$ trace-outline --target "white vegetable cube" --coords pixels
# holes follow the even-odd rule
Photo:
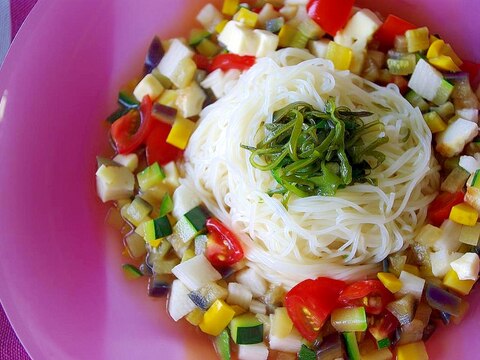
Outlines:
[[[445,130],[436,134],[436,150],[445,157],[452,157],[461,153],[466,144],[474,139],[478,134],[478,127],[476,123],[460,118],[459,118],[448,125]]]
[[[327,51],[328,45],[330,41],[330,40],[326,39],[323,39],[319,40],[310,40],[308,43],[308,48],[313,55],[319,58],[325,58]]]
[[[263,30],[256,29],[252,31],[258,40],[258,46],[255,55],[257,57],[264,57],[268,54],[275,51],[277,49],[279,41],[279,37],[271,32]]]
[[[189,292],[190,292],[180,280],[177,279],[173,281],[168,301],[168,311],[173,320],[177,321],[184,317],[196,308],[196,306],[191,300],[188,296]]]
[[[253,296],[251,291],[245,286],[241,284],[234,282],[230,282],[228,285],[228,292],[227,303],[232,304],[238,305],[245,309],[249,309]]]
[[[151,74],[147,74],[138,84],[134,89],[133,94],[137,100],[141,102],[144,96],[148,95],[153,100],[157,99],[161,95],[164,90],[164,88],[157,78]]]
[[[113,160],[114,161],[121,165],[127,167],[132,173],[138,166],[138,162],[139,162],[137,154],[133,153],[132,154],[122,155],[124,154],[119,154],[114,157]]]
[[[267,311],[266,305],[264,303],[257,300],[252,300],[249,307],[249,311],[254,314],[262,314],[266,315]]]
[[[378,28],[381,26],[382,22],[375,13],[368,9],[362,9],[354,14],[347,23],[343,30],[343,34],[356,40],[359,39],[363,39],[367,40],[371,38]]]
[[[255,56],[258,46],[258,39],[253,30],[249,28],[245,25],[236,21],[232,20],[227,23],[222,31],[218,37],[218,41],[225,45],[228,51],[235,54],[242,55],[250,55]]]
[[[206,98],[206,94],[204,92],[197,83],[196,81],[192,81],[189,86],[179,90],[177,94],[176,102],[176,106],[181,116],[186,118],[198,115],[202,111],[203,104]]]
[[[212,33],[215,31],[215,28],[224,18],[222,14],[215,6],[209,3],[203,7],[197,15],[196,20],[207,30]]]
[[[201,204],[201,200],[191,188],[184,184],[182,184],[173,192],[173,201],[174,207],[172,211],[173,216],[178,220],[186,213],[195,207]]]
[[[258,344],[244,345],[238,345],[238,360],[267,360],[269,353],[267,346],[263,342]]]
[[[271,334],[269,336],[269,344],[271,349],[274,350],[290,353],[297,353],[301,347],[303,342],[303,338],[296,329],[292,329],[292,331],[286,336],[281,338]]]
[[[462,257],[450,263],[450,265],[457,274],[458,278],[461,280],[472,280],[476,281],[478,277],[478,274],[480,270],[480,263],[478,255],[474,253],[465,253]]]
[[[456,115],[460,117],[461,118],[477,123],[478,123],[479,116],[479,110],[474,108],[463,108],[465,109],[460,109],[456,110]]]
[[[251,268],[246,268],[248,269],[243,270],[237,274],[236,278],[239,283],[245,286],[250,289],[255,297],[259,297],[265,294],[268,288],[267,281],[258,274],[255,270]]]
[[[440,239],[443,233],[443,230],[437,227],[430,224],[427,224],[423,226],[415,239],[417,242],[427,247],[432,247],[435,243],[437,241]]]
[[[435,251],[446,250],[450,252],[458,250],[461,244],[459,240],[462,225],[448,219],[443,222],[441,226],[442,234],[441,236],[432,246]]]
[[[402,283],[402,287],[397,294],[401,295],[412,294],[417,300],[421,299],[425,283],[425,279],[421,278],[406,271],[402,271],[400,274],[399,279]]]
[[[417,63],[413,73],[409,81],[408,86],[418,94],[427,100],[432,101],[435,97],[439,88],[440,88],[443,78],[442,74],[424,60],[420,59]]]
[[[474,174],[476,170],[480,168],[480,161],[474,157],[473,156],[465,155],[461,155],[459,159],[459,166],[460,166],[464,169],[471,174]]]
[[[174,73],[171,75],[170,79],[175,86],[180,89],[187,87],[193,80],[195,76],[195,73],[197,69],[196,64],[191,58],[185,58],[179,62]]]
[[[178,83],[178,77],[182,75],[185,71],[180,68],[183,66],[191,66],[191,62],[185,59],[192,59],[194,52],[186,45],[179,39],[173,39],[170,43],[170,45],[164,56],[160,62],[157,67],[159,72],[163,75],[169,78],[175,86],[180,87]],[[188,71],[189,73],[192,71]]]
[[[451,253],[444,249],[437,252],[431,253],[429,255],[432,268],[432,272],[434,276],[438,277],[442,277],[446,275],[446,274],[450,269],[450,263],[461,257],[462,254],[455,252]]]
[[[107,166],[103,165],[97,170],[96,175],[97,191],[98,195],[103,202],[106,202],[112,200],[120,200],[132,197],[135,184],[135,178],[132,172],[127,167],[121,166]]]
[[[346,34],[345,34],[343,30],[339,30],[334,37],[334,42],[343,46],[348,47],[350,48],[353,44],[354,43],[354,39],[350,36]]]
[[[162,181],[166,184],[170,186],[174,189],[178,188],[180,186],[178,169],[175,162],[171,161],[163,166],[163,168],[165,175],[165,179]]]
[[[189,289],[193,291],[197,290],[207,284],[221,279],[222,277],[220,273],[215,269],[203,254],[200,254],[192,258],[177,265],[172,269],[172,273]]]
[[[463,225],[461,231],[459,239],[459,241],[465,244],[476,246],[478,245],[480,237],[480,223],[477,223],[473,226],[469,226]]]
[[[265,28],[267,21],[277,18],[281,16],[279,12],[276,11],[272,4],[268,3],[266,3],[262,8],[258,15],[257,23],[258,23],[260,27]]]

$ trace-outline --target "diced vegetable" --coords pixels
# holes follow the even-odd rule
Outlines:
[[[407,39],[408,52],[412,53],[428,49],[430,45],[429,32],[428,27],[422,27],[415,29],[407,30],[405,33],[406,41]]]
[[[200,111],[202,110],[203,104],[206,98],[205,92],[201,88],[196,81],[192,81],[189,86],[179,90],[177,94],[176,102],[176,106],[180,115],[185,118],[191,117],[199,115]],[[176,124],[178,127],[177,121],[179,121],[178,116],[173,123],[172,131],[174,131]],[[182,128],[182,131],[189,131],[191,127]],[[182,149],[183,151],[182,145],[179,146],[176,142],[172,144]]]
[[[412,74],[415,68],[416,63],[416,59],[414,54],[409,54],[401,57],[397,59],[391,58],[387,59],[387,65],[389,70],[391,74],[396,75],[407,75]]]
[[[265,314],[267,313],[267,309],[266,304],[263,303],[263,302],[256,300],[252,300],[249,307],[249,311],[255,314]]]
[[[186,148],[189,139],[195,128],[195,122],[184,118],[178,115],[175,120],[171,130],[167,137],[166,142],[182,150]]]
[[[128,221],[135,226],[137,226],[141,223],[146,220],[146,217],[150,214],[152,210],[152,206],[147,202],[139,196],[136,196],[132,202],[132,203],[122,208],[121,211],[122,216]]]
[[[255,344],[263,342],[263,325],[252,313],[248,313],[233,318],[229,325],[231,336],[234,342],[238,344]]]
[[[172,286],[169,297],[168,304],[168,311],[170,315],[174,321],[178,321],[196,308],[196,305],[192,302],[188,296],[189,291],[183,284],[180,280],[173,280]]]
[[[332,41],[328,43],[327,51],[325,57],[326,59],[332,61],[336,70],[349,70],[352,59],[352,51],[351,49],[338,44]]]
[[[394,15],[391,14],[387,16],[385,21],[375,34],[375,38],[386,48],[390,48],[393,46],[394,42],[396,36],[401,36],[405,35],[406,31],[409,30],[414,29],[416,26]]]
[[[223,14],[233,16],[236,12],[239,6],[239,1],[237,0],[225,0],[223,1],[222,12]]]
[[[283,17],[276,17],[278,18],[273,18],[266,21],[265,26],[264,26],[267,31],[274,33],[278,33],[284,25],[285,23],[285,21]],[[269,5],[271,4],[267,4],[265,6]]]
[[[142,272],[139,269],[133,265],[129,264],[123,264],[122,267],[123,270],[125,275],[128,279],[135,279],[143,276]]]
[[[447,128],[447,125],[436,111],[432,111],[423,115],[424,119],[432,133],[437,133],[443,131]]]
[[[254,33],[252,29],[241,23],[233,20],[227,23],[218,38],[218,41],[225,45],[227,50],[234,54],[243,55],[249,55],[253,56],[256,54],[258,46],[258,40]]]
[[[468,226],[473,226],[477,223],[478,217],[478,213],[476,209],[466,203],[461,203],[452,207],[449,217],[454,222]]]
[[[387,305],[387,309],[395,316],[401,325],[405,325],[412,321],[414,317],[415,297],[411,294],[407,294],[401,298],[392,302]]]
[[[258,274],[255,270],[251,268],[246,269],[241,271],[235,276],[238,282],[246,287],[251,290],[253,296],[258,297],[262,296],[267,291],[268,287],[266,280]]]
[[[409,294],[413,295],[416,299],[420,300],[422,295],[425,283],[424,279],[410,273],[406,271],[402,271],[400,275],[399,279],[402,283],[402,287],[399,293],[404,295]]]
[[[422,97],[430,101],[433,101],[442,86],[443,78],[440,72],[435,69],[424,60],[420,59],[417,64],[412,75],[408,84],[409,87]]]
[[[197,206],[184,214],[176,223],[173,228],[174,233],[179,239],[182,243],[188,245],[192,241],[194,237],[206,231],[206,227],[205,226],[208,216],[205,210],[201,206]],[[175,244],[172,244],[174,247],[175,249]],[[174,200],[175,203],[175,197]]]
[[[199,289],[195,291],[191,291],[188,296],[195,304],[198,307],[202,310],[208,310],[212,305],[215,301],[219,299],[224,300],[227,298],[228,291],[216,283],[212,282],[205,285]]]
[[[236,312],[227,304],[222,300],[216,300],[213,304],[205,313],[203,319],[200,323],[199,326],[202,331],[210,335],[217,336],[224,330],[233,318]]]
[[[344,343],[339,333],[332,333],[334,334],[327,335],[320,344],[317,353],[317,359],[322,360],[328,360],[333,359],[346,358],[346,355],[344,347]]]
[[[336,309],[332,312],[331,317],[331,323],[335,329],[339,332],[346,332],[365,331],[367,328],[367,322],[366,315],[364,307],[354,307],[350,308],[344,308]]]
[[[145,246],[145,242],[143,238],[141,236],[134,232],[132,232],[126,236],[124,242],[127,249],[129,253],[132,258],[139,258],[145,255],[146,251]]]
[[[424,342],[420,341],[404,345],[398,346],[397,351],[397,360],[427,360],[429,359]]]
[[[127,155],[117,154],[113,159],[113,161],[119,164],[128,168],[131,172],[135,171],[138,165],[138,158],[137,154],[133,153],[131,154],[125,154]]]
[[[316,352],[308,347],[304,344],[303,343],[298,353],[298,360],[315,360],[317,359],[316,354]]]
[[[419,95],[414,91],[412,90],[405,95],[406,100],[410,102],[410,103],[413,107],[417,107],[423,112],[427,111],[430,107],[426,101]]]
[[[403,285],[401,281],[393,274],[384,272],[380,272],[376,274],[378,278],[382,283],[390,292],[395,293],[399,291],[402,287]]]
[[[462,226],[461,233],[460,231],[459,241],[465,244],[467,244],[473,246],[477,246],[479,242],[480,236],[480,223],[476,223],[475,225],[471,226]]]
[[[255,28],[258,20],[258,14],[243,7],[239,7],[241,8],[234,14],[233,19],[238,22],[242,23],[251,28]]]
[[[389,336],[394,333],[396,329],[400,326],[400,324],[396,317],[389,311],[385,311],[380,318],[377,318],[373,324],[369,325],[368,330],[375,340],[378,349],[382,348],[389,347],[391,344]]]
[[[459,118],[448,125],[446,130],[437,134],[436,139],[437,144],[436,149],[439,153],[446,157],[451,157],[460,154],[466,144],[474,139],[478,134],[478,125],[465,119]]]
[[[478,279],[478,275],[480,270],[480,263],[478,254],[468,252],[470,253],[465,253],[462,257],[450,263],[450,265],[457,275],[460,280],[471,280],[475,281]]]
[[[142,192],[162,183],[165,177],[165,173],[158,163],[154,163],[137,174],[137,179]]]
[[[170,44],[170,46],[158,66],[159,72],[171,80],[173,84],[179,88],[186,86],[193,78],[196,66],[191,59],[194,53],[188,46],[184,44],[178,39],[173,39]],[[192,69],[192,62],[193,64],[193,72]]]
[[[258,41],[258,45],[255,54],[256,58],[264,57],[273,52],[277,49],[279,42],[279,37],[269,31],[255,29],[253,32]]]
[[[239,283],[233,282],[228,283],[228,293],[227,302],[230,304],[236,304],[246,309],[248,309],[252,300],[252,292],[245,286]]]
[[[455,111],[453,103],[449,101],[447,101],[447,102],[441,105],[436,107],[432,107],[431,110],[435,111],[438,115],[439,114],[442,119],[449,119],[453,114],[454,116]]]
[[[288,315],[287,309],[284,307],[277,307],[271,317],[270,336],[276,337],[280,339],[284,338],[291,333],[293,327],[293,323]]]
[[[338,299],[340,303],[350,306],[358,306],[356,307],[365,306],[366,313],[373,314],[380,314],[388,303],[393,300],[393,296],[384,286],[379,280],[366,280],[362,281],[358,281],[348,286],[343,290]]]
[[[269,351],[266,345],[262,343],[257,344],[247,345],[238,345],[238,360],[267,360]]]
[[[464,296],[469,294],[475,282],[474,280],[460,280],[455,270],[453,269],[448,271],[443,280],[443,284],[448,288]],[[452,313],[450,314],[457,315]]]
[[[135,178],[131,171],[127,167],[109,166],[101,165],[96,173],[97,193],[100,198],[103,202],[114,200],[118,200],[130,198],[133,194],[135,183]]]
[[[428,303],[431,307],[440,311],[443,311],[453,315],[459,315],[460,310],[461,299],[457,296],[433,284],[429,283],[426,288],[425,297]]]
[[[152,129],[150,133],[146,139],[146,156],[148,164],[152,164],[156,162],[163,166],[164,165],[170,162],[178,159],[182,153],[180,149],[167,143],[166,140],[170,132],[172,127],[168,124],[161,121],[155,121]]]
[[[452,207],[462,202],[465,195],[461,192],[458,192],[453,194],[448,192],[444,192],[439,194],[433,202],[429,206],[427,216],[431,223],[436,226],[440,226],[444,220],[448,219],[450,212]]]
[[[345,341],[348,358],[352,360],[360,360],[361,358],[357,340],[354,332],[345,332],[343,334]]]
[[[280,338],[276,336],[271,333],[269,335],[269,344],[271,349],[280,351],[288,353],[296,353],[301,346],[304,341],[302,337],[298,331],[294,328],[286,337]]]
[[[333,0],[310,0],[307,5],[308,16],[320,25],[321,28],[329,34],[333,36],[337,33],[337,31],[344,27],[347,21],[350,16],[354,1],[352,0],[348,0],[340,2]]]
[[[172,269],[172,273],[190,290],[194,291],[199,289],[211,282],[214,282],[222,278],[221,274],[208,262],[204,255],[200,254],[184,262],[179,264]]]
[[[230,360],[231,358],[230,341],[230,336],[227,330],[225,329],[215,338],[214,343],[215,348],[220,357],[221,360]]]
[[[155,76],[151,74],[147,74],[139,83],[134,90],[133,93],[135,97],[138,101],[142,101],[143,97],[148,95],[153,101],[158,98],[164,90],[164,88],[161,83],[157,80]]]

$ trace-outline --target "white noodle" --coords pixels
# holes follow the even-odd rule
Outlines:
[[[237,84],[223,97],[203,111],[197,128],[191,138],[185,154],[185,178],[181,180],[194,189],[211,212],[238,232],[245,247],[250,266],[256,269],[270,282],[290,287],[306,278],[325,276],[351,280],[361,278],[377,269],[377,263],[393,252],[405,248],[413,238],[415,231],[425,220],[427,206],[434,196],[438,183],[438,167],[431,154],[431,134],[418,109],[414,109],[400,94],[396,86],[380,87],[348,72],[335,71],[331,63],[311,56],[308,52],[296,49],[283,49],[268,58],[260,59],[252,68],[241,76]],[[279,198],[269,196],[265,193],[277,185],[270,173],[253,168],[249,160],[250,152],[240,147],[240,143],[255,146],[264,135],[263,124],[271,120],[273,112],[295,101],[305,101],[320,109],[324,109],[326,100],[333,95],[338,105],[373,112],[384,125],[389,142],[378,149],[386,155],[386,160],[370,175],[377,180],[379,185],[357,184],[338,191],[334,197],[315,196],[304,198],[291,197],[287,211]],[[411,133],[405,142],[407,130]]]

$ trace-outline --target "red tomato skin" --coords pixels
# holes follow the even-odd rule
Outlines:
[[[367,328],[376,341],[379,341],[388,337],[401,325],[398,320],[392,313],[387,310],[376,319],[375,323]]]
[[[118,153],[123,154],[133,153],[139,147],[143,144],[146,138],[151,131],[153,125],[151,113],[152,111],[152,101],[148,95],[143,98],[138,111],[137,112],[133,110],[120,118],[113,123],[110,129],[110,133]],[[137,118],[139,112],[140,116],[140,124],[137,125]]]
[[[237,69],[242,71],[247,70],[255,64],[256,58],[253,56],[245,55],[243,56],[235,54],[219,54],[214,57],[210,66],[209,72],[219,69],[224,70],[222,71],[227,71],[231,69]]]
[[[386,305],[395,299],[393,295],[379,280],[366,280],[362,281],[358,281],[346,287],[339,296],[339,301],[345,305],[354,306],[364,306],[367,313],[372,314],[379,314],[384,311]],[[369,303],[365,304],[364,299],[367,297],[380,297],[380,302],[373,305]]]
[[[244,253],[240,242],[235,234],[217,219],[212,217],[206,220],[206,227],[209,234],[209,239],[207,243],[206,251],[205,255],[212,265],[217,268],[226,268],[233,265],[244,258]]]
[[[427,217],[432,225],[436,226],[440,226],[444,220],[448,219],[452,207],[463,202],[464,200],[464,193],[462,192],[451,193],[447,192],[442,192],[437,196],[429,206],[427,214]]]
[[[393,47],[395,38],[398,35],[404,35],[406,31],[417,28],[415,25],[394,15],[390,14],[387,17],[384,23],[380,27],[375,34],[375,39],[377,39],[380,43],[384,49],[389,49]]]
[[[210,63],[210,59],[207,57],[203,55],[196,53],[193,55],[193,59],[196,64],[197,68],[201,69],[202,70],[208,71],[211,65]]]
[[[303,281],[296,285],[286,294],[285,301],[285,305],[290,318],[297,329],[303,337],[309,341],[314,341],[317,337],[321,328],[333,310],[340,306],[338,300],[338,296],[345,287],[346,283],[342,281],[323,277],[320,277],[314,280],[308,279]]]
[[[316,22],[322,29],[330,35],[335,36],[338,30],[342,29],[348,21],[354,4],[354,0],[310,0],[307,5],[307,12],[310,18]]]
[[[147,163],[150,165],[157,162],[161,165],[164,165],[172,161],[179,159],[182,155],[183,151],[174,146],[167,143],[166,140],[171,129],[171,125],[155,119],[153,127],[149,135],[146,140],[146,153]]]

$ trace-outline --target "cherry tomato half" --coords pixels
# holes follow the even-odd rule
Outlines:
[[[375,320],[374,324],[369,326],[368,330],[377,342],[388,337],[400,326],[398,319],[390,312],[387,310],[377,318]]]
[[[208,237],[205,254],[207,258],[214,267],[219,268],[225,268],[234,264],[243,259],[244,253],[240,242],[234,233],[216,218],[209,218],[206,222],[206,227],[209,234]]]
[[[113,141],[119,154],[128,154],[133,152],[141,145],[142,145],[152,128],[152,118],[151,114],[152,110],[152,102],[149,96],[145,96],[142,100],[138,111],[134,109],[118,119],[111,125],[110,132]]]
[[[355,0],[310,0],[307,5],[307,12],[310,18],[314,20],[324,31],[333,36],[337,33],[337,31],[343,28],[349,19],[353,6]]]
[[[247,55],[243,56],[235,54],[219,54],[213,58],[209,71],[211,72],[217,69],[220,69],[224,71],[227,71],[231,69],[247,70],[255,64],[256,58],[252,56]]]
[[[350,306],[364,306],[367,313],[372,314],[380,314],[385,308],[387,304],[394,300],[393,294],[378,280],[365,280],[356,282],[346,287],[339,296],[339,301]]]
[[[321,328],[333,310],[340,306],[338,299],[339,294],[346,286],[345,282],[338,280],[322,277],[320,277],[314,280],[308,279],[303,281],[296,285],[286,294],[285,301],[285,305],[290,318],[301,335],[309,341],[314,341],[317,337]]]
[[[174,146],[167,143],[166,140],[171,129],[171,125],[158,120],[154,120],[152,129],[146,140],[146,154],[148,165],[158,162],[160,165],[164,165],[172,161],[176,160],[182,155],[183,151]]]
[[[447,192],[442,192],[437,196],[429,206],[427,216],[432,225],[436,226],[440,226],[444,220],[448,219],[452,207],[463,202],[464,198],[464,193],[462,192],[451,193]]]

